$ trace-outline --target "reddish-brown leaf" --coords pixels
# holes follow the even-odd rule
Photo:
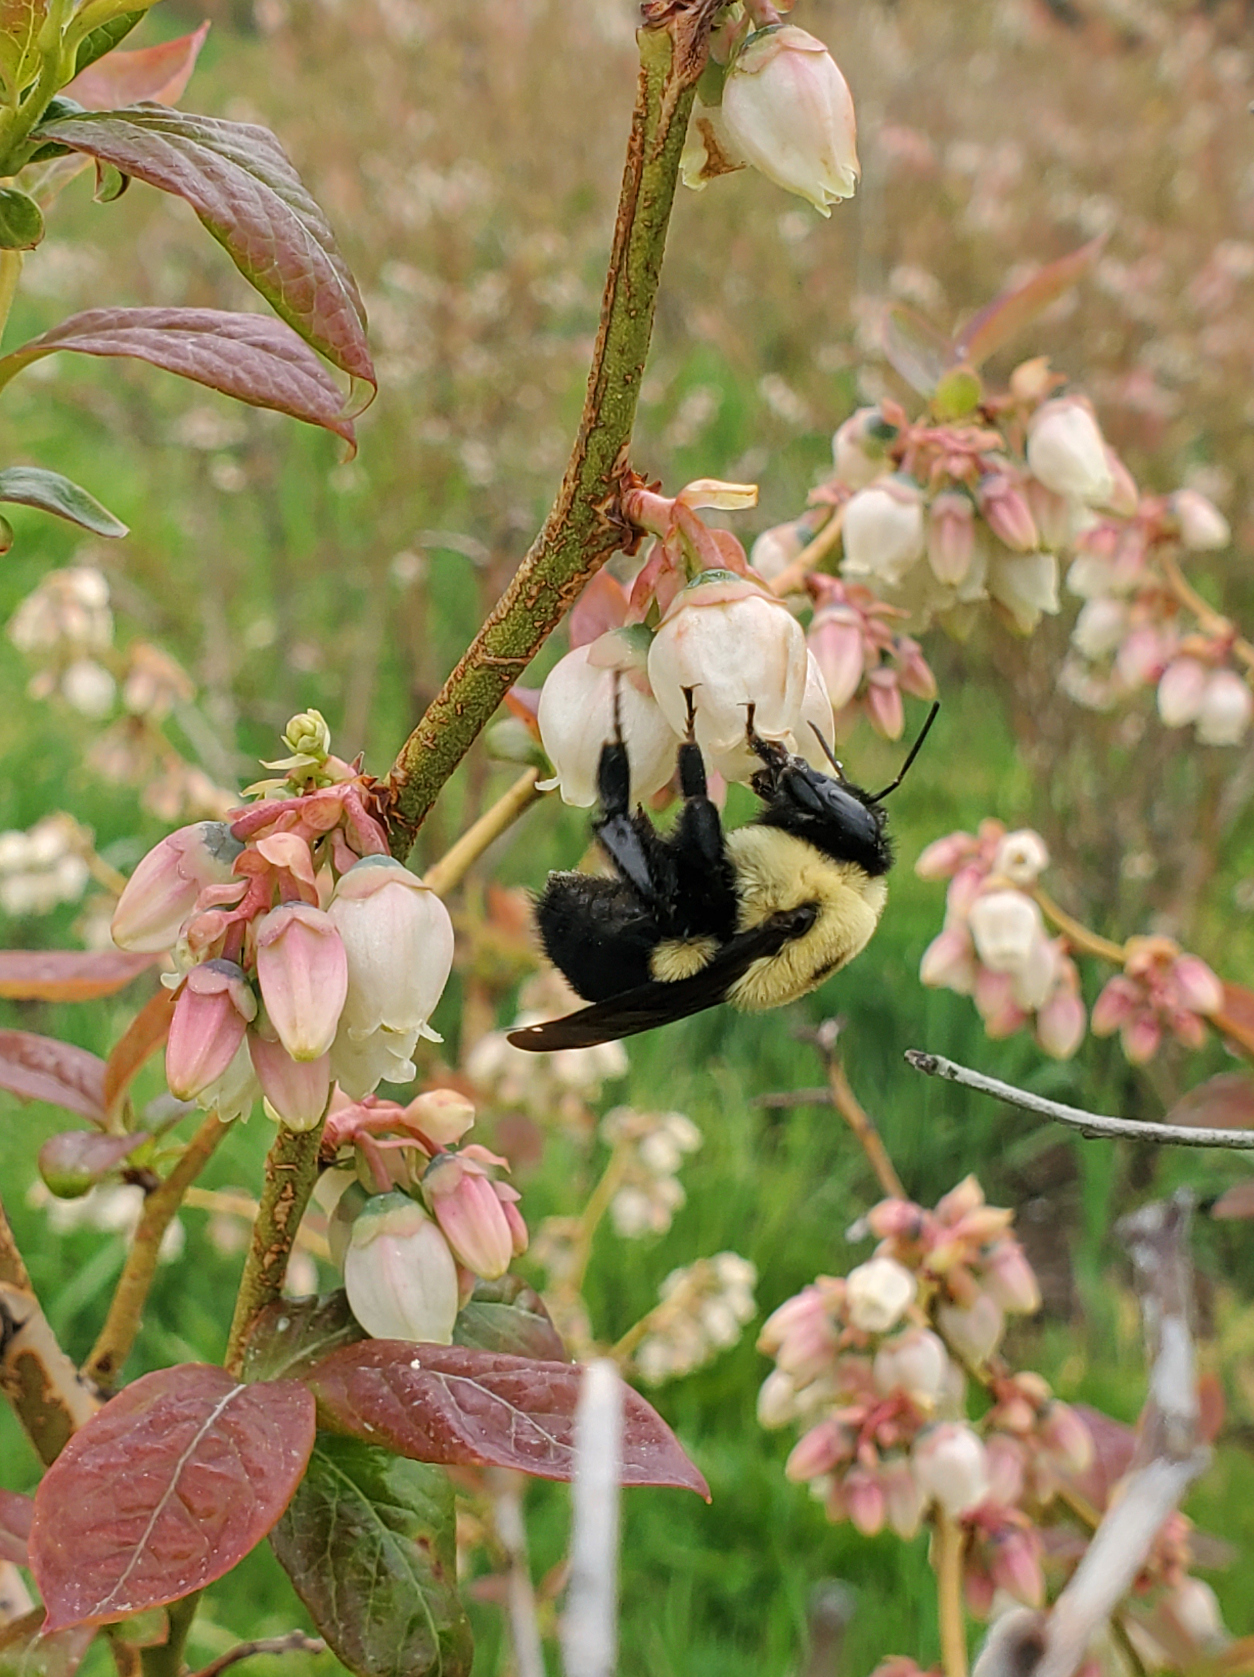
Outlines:
[[[1236,1129],[1254,1127],[1254,1078],[1243,1072],[1217,1074],[1186,1093],[1165,1115],[1163,1122],[1182,1126]]]
[[[1254,1059],[1254,992],[1242,986],[1224,982],[1224,998],[1222,1008],[1209,1016],[1211,1023],[1229,1039],[1236,1049],[1248,1058]]]
[[[463,1347],[371,1340],[335,1351],[304,1377],[318,1400],[322,1425],[417,1460],[446,1465],[503,1466],[542,1478],[569,1481],[573,1470],[573,1420],[583,1375],[580,1365],[542,1361]],[[639,1394],[626,1387],[624,1395],[622,1484],[663,1485],[692,1489],[708,1499],[708,1486],[665,1423]]]
[[[98,1124],[104,1121],[104,1062],[90,1052],[56,1039],[21,1031],[0,1031],[0,1087],[26,1100],[39,1100],[61,1107]]]
[[[1229,1220],[1245,1220],[1254,1219],[1254,1179],[1237,1184],[1225,1191],[1211,1206],[1210,1215],[1215,1218]]]
[[[48,1628],[107,1623],[176,1600],[224,1575],[270,1531],[295,1492],[314,1445],[314,1402],[306,1389],[296,1381],[240,1385],[219,1367],[184,1365],[157,1371],[131,1384],[73,1436],[39,1485],[30,1540],[30,1562],[48,1611]]]
[[[881,346],[888,361],[907,383],[920,394],[930,397],[944,373],[957,359],[953,342],[921,315],[904,305],[893,305],[886,311],[881,328]]]
[[[122,1105],[131,1082],[150,1055],[163,1045],[168,1035],[174,1004],[174,993],[162,987],[153,995],[136,1016],[110,1053],[106,1063],[103,1092],[106,1111],[110,1118],[114,1117]]]
[[[250,404],[278,411],[337,433],[355,447],[354,426],[344,413],[344,395],[315,354],[294,330],[267,315],[239,314],[213,309],[110,308],[86,311],[68,318],[49,332],[16,349],[0,363],[0,378],[11,367],[9,376],[34,360],[61,350],[93,355],[136,358]]]
[[[46,1633],[44,1611],[41,1606],[0,1628],[0,1670],[15,1677],[73,1677],[96,1635],[95,1627],[75,1627],[58,1632]]]
[[[63,88],[62,92],[90,110],[105,110],[149,100],[167,106],[175,104],[187,86],[210,26],[207,20],[193,33],[143,49],[111,52],[81,72]]]
[[[21,1494],[0,1489],[0,1560],[26,1566],[28,1541],[34,1509],[33,1499]]]
[[[281,317],[334,366],[374,387],[375,376],[365,335],[365,313],[358,290],[321,209],[310,196],[275,136],[262,127],[171,110],[146,102],[122,111],[88,113],[43,124],[38,133],[187,201],[243,274]]]
[[[152,967],[159,957],[153,954],[120,951],[2,950],[0,954],[0,996],[9,999],[60,1001],[92,1000],[115,993],[130,983],[141,973]]]
[[[956,336],[957,358],[976,368],[1041,314],[1046,308],[1084,276],[1105,244],[1107,235],[1103,233],[1076,250],[1044,266],[1022,284],[1006,290],[980,310]]]

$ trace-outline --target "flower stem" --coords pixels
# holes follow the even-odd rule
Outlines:
[[[495,840],[503,834],[529,808],[544,795],[536,790],[539,771],[529,767],[500,798],[462,834],[440,860],[427,869],[423,882],[440,897],[444,896],[459,884],[471,866]]]
[[[1254,670],[1254,644],[1237,634],[1235,626],[1229,619],[1218,612],[1192,587],[1184,576],[1175,557],[1168,553],[1161,553],[1156,556],[1159,567],[1171,590],[1182,604],[1196,616],[1200,625],[1205,632],[1219,639],[1230,641],[1233,652],[1249,670]]]
[[[281,1125],[266,1159],[264,1184],[229,1335],[224,1367],[237,1377],[240,1372],[246,1345],[253,1323],[261,1310],[281,1296],[289,1255],[304,1211],[317,1177],[321,1126],[300,1133]]]
[[[398,754],[391,773],[393,852],[404,857],[439,791],[510,688],[609,554],[634,540],[634,532],[614,515],[652,329],[666,236],[690,107],[706,54],[701,46],[678,51],[668,26],[646,27],[641,32],[641,68],[597,338],[583,411],[564,479],[543,526],[500,600]]]
[[[1124,965],[1126,954],[1124,946],[1108,940],[1093,932],[1062,910],[1038,885],[1033,887],[1030,893],[1043,912],[1067,938],[1073,949],[1097,957],[1120,967]]]
[[[885,1193],[893,1198],[906,1199],[907,1194],[875,1125],[855,1095],[840,1061],[833,1052],[825,1056],[829,1088],[833,1104],[849,1126],[862,1147],[878,1183]]]
[[[959,1524],[942,1511],[938,1511],[935,1520],[935,1564],[942,1665],[946,1677],[967,1677],[967,1651],[962,1598],[962,1533]]]
[[[84,1376],[96,1382],[104,1391],[111,1391],[137,1336],[157,1264],[162,1238],[177,1212],[190,1185],[201,1172],[229,1127],[213,1111],[202,1123],[163,1182],[148,1195],[102,1330],[82,1370]]]

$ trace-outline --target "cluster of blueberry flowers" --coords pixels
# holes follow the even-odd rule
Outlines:
[[[616,1234],[629,1240],[647,1234],[661,1235],[669,1230],[674,1214],[684,1206],[686,1195],[677,1177],[686,1156],[701,1148],[702,1136],[696,1125],[684,1113],[642,1111],[628,1106],[613,1107],[600,1122],[600,1137],[614,1150],[610,1173],[614,1190],[608,1209]]]
[[[1135,936],[1108,951],[1122,960],[1122,970],[1107,981],[1088,1018],[1079,990],[1079,976],[1063,937],[1050,937],[1034,890],[1049,858],[1043,839],[1030,829],[1007,833],[999,821],[984,820],[975,835],[957,831],[927,846],[915,866],[924,879],[948,879],[945,924],[922,956],[921,982],[971,996],[991,1037],[1005,1037],[1030,1024],[1038,1044],[1053,1057],[1068,1058],[1077,1051],[1088,1025],[1098,1037],[1119,1032],[1125,1056],[1135,1065],[1150,1061],[1168,1035],[1194,1049],[1206,1039],[1206,1018],[1223,1008],[1224,986],[1208,965],[1164,936]]]
[[[1092,1456],[1092,1440],[1082,1420],[1034,1373],[1010,1373],[997,1356],[1008,1313],[1033,1313],[1041,1303],[1035,1277],[1010,1229],[1012,1213],[987,1205],[975,1177],[968,1177],[930,1210],[899,1198],[882,1201],[866,1217],[866,1228],[880,1239],[875,1254],[844,1278],[820,1277],[768,1318],[758,1344],[776,1362],[759,1395],[759,1419],[767,1428],[795,1424],[804,1429],[785,1468],[790,1479],[808,1483],[834,1522],[847,1519],[868,1536],[886,1527],[907,1539],[928,1519],[943,1516],[961,1526],[965,1591],[972,1612],[988,1615],[996,1589],[1034,1607],[1044,1598],[1040,1518],[1066,1477],[1084,1470]],[[978,1424],[967,1419],[966,1392],[974,1375],[989,1401]]]
[[[758,1274],[752,1262],[733,1251],[724,1251],[672,1271],[659,1286],[660,1303],[645,1317],[644,1330],[635,1349],[633,1363],[640,1378],[650,1385],[659,1385],[692,1372],[738,1342],[745,1324],[757,1313],[754,1292]]]
[[[246,1115],[260,1095],[270,1116],[295,1130],[312,1129],[324,1118],[334,1084],[352,1099],[371,1093],[380,1081],[406,1082],[416,1074],[412,1056],[452,969],[453,933],[448,913],[436,895],[388,853],[385,829],[370,807],[371,785],[355,768],[330,754],[327,725],[315,710],[294,718],[284,737],[292,755],[267,767],[283,770],[283,778],[259,784],[257,800],[226,822],[202,822],[173,832],[142,859],[122,893],[111,925],[121,949],[166,953],[173,969],[163,977],[175,997],[165,1057],[170,1092],[227,1118]]]
[[[479,1144],[458,1145],[474,1121],[474,1106],[454,1090],[438,1088],[420,1094],[404,1106],[371,1094],[355,1101],[336,1093],[323,1132],[320,1152],[325,1169],[314,1192],[328,1216],[328,1237],[332,1258],[342,1270],[349,1304],[359,1324],[373,1337],[450,1344],[456,1317],[478,1280],[497,1280],[528,1247],[528,1231],[517,1206],[519,1192],[495,1174],[509,1162]]]

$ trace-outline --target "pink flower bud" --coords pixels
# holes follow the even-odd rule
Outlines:
[[[372,856],[364,858],[340,878],[327,911],[341,938],[347,958],[348,986],[341,1017],[350,1037],[361,1044],[378,1030],[400,1033],[422,1032],[442,993],[452,966],[453,926],[443,903],[415,876],[391,858]]]
[[[831,704],[839,710],[853,698],[861,682],[865,659],[863,630],[857,614],[847,607],[838,605],[822,609],[815,614],[807,639],[810,652],[819,664]]]
[[[877,407],[865,407],[857,410],[837,429],[832,438],[832,452],[837,475],[844,484],[855,490],[866,487],[889,468],[885,449],[886,431],[895,434],[895,427],[890,426]]]
[[[913,1274],[893,1258],[875,1257],[854,1269],[847,1278],[846,1300],[848,1319],[853,1326],[867,1333],[885,1333],[895,1325],[913,1301],[917,1291],[917,1283]]]
[[[1209,966],[1198,957],[1186,954],[1177,957],[1171,966],[1171,983],[1180,1005],[1189,1011],[1205,1016],[1215,1013],[1223,1006],[1224,994],[1223,984]]]
[[[1002,1432],[994,1432],[985,1440],[986,1454],[989,1470],[989,1499],[1003,1507],[1016,1507],[1022,1498],[1025,1482],[1024,1457],[1023,1446],[1015,1439]]]
[[[937,1310],[937,1322],[946,1340],[966,1363],[982,1365],[998,1346],[1004,1331],[1004,1315],[1002,1309],[988,1293],[980,1292],[968,1308],[944,1303]]]
[[[348,987],[348,960],[337,927],[325,911],[304,903],[294,902],[278,906],[256,921],[257,976],[269,1020],[287,1053],[295,1060],[314,1061],[327,1054],[335,1038]]]
[[[865,701],[867,716],[876,732],[886,739],[899,739],[904,729],[904,707],[896,671],[885,665],[870,671],[867,677]]]
[[[796,730],[805,693],[807,673],[805,636],[786,606],[754,584],[723,572],[706,573],[678,595],[666,614],[649,650],[648,677],[662,711],[674,732],[682,738],[688,728],[685,689],[695,689],[697,743],[709,757],[743,749],[750,703],[754,706],[754,727],[763,738],[779,740]],[[744,772],[760,764],[744,749]]]
[[[252,1064],[266,1101],[273,1114],[288,1128],[297,1131],[307,1131],[317,1127],[326,1112],[331,1092],[330,1057],[327,1052],[315,1059],[297,1061],[287,1052],[281,1041],[264,1037],[254,1030],[248,1033],[248,1043]]]
[[[1069,987],[1059,985],[1037,1011],[1034,1034],[1039,1045],[1048,1055],[1059,1060],[1069,1059],[1075,1054],[1084,1039],[1087,1021],[1085,1006],[1078,993]]]
[[[591,807],[597,797],[597,770],[602,746],[615,735],[615,694],[630,766],[632,802],[647,799],[670,779],[675,763],[677,738],[650,691],[643,692],[622,672],[627,668],[625,631],[613,630],[571,651],[551,670],[541,690],[537,720],[544,749],[554,766],[563,802],[579,807]],[[623,657],[605,663],[605,655],[624,648]],[[639,668],[643,670],[643,648]]]
[[[191,913],[201,890],[210,884],[222,885],[232,881],[232,864],[243,848],[225,823],[205,821],[172,832],[142,858],[121,894],[110,926],[117,947],[142,952],[158,952],[172,946],[184,921]]]
[[[797,1413],[796,1401],[797,1393],[796,1385],[790,1375],[779,1369],[774,1369],[765,1379],[760,1389],[757,1404],[757,1417],[759,1425],[768,1430],[775,1430],[787,1424],[795,1418]]]
[[[971,994],[976,981],[977,967],[974,948],[965,927],[955,924],[944,929],[927,948],[922,959],[919,976],[924,986],[946,988],[963,995]]]
[[[1041,547],[1049,552],[1069,547],[1076,529],[1076,505],[1068,497],[1056,493],[1034,477],[1030,477],[1023,487],[1039,535]]]
[[[1116,649],[1115,669],[1122,682],[1130,689],[1159,680],[1173,655],[1175,647],[1175,637],[1154,624],[1144,624],[1130,630]]]
[[[1043,403],[1030,421],[1026,453],[1030,470],[1048,490],[1093,506],[1104,505],[1114,490],[1114,480],[1106,454],[1106,444],[1089,410],[1071,398],[1059,398]]]
[[[785,1465],[785,1476],[794,1483],[804,1482],[828,1472],[849,1456],[849,1442],[843,1430],[829,1418],[818,1423],[802,1436],[791,1452]]]
[[[1197,716],[1196,732],[1199,743],[1219,746],[1239,744],[1248,732],[1254,710],[1254,697],[1247,682],[1230,669],[1219,669],[1211,675],[1206,685]]]
[[[1002,889],[983,892],[971,907],[969,918],[972,936],[981,961],[994,972],[1015,972],[1025,967],[1036,944],[1044,938],[1044,927],[1039,908],[1034,901],[1017,889]]]
[[[1018,1241],[1011,1238],[1003,1238],[995,1243],[984,1259],[982,1266],[982,1280],[988,1296],[1004,1311],[1019,1314],[1034,1314],[1041,1306],[1041,1295],[1035,1275]]]
[[[829,749],[834,745],[835,721],[833,707],[821,669],[813,653],[808,652],[806,687],[797,728],[797,752],[812,766],[825,773],[830,772],[830,765],[824,745]]]
[[[475,1109],[473,1104],[456,1089],[438,1088],[423,1093],[413,1099],[404,1109],[404,1118],[407,1126],[420,1130],[424,1136],[439,1146],[448,1147],[455,1145],[474,1124]]]
[[[947,491],[935,497],[930,505],[927,532],[927,554],[929,563],[938,582],[955,587],[964,580],[970,568],[975,546],[974,507],[968,495],[955,491]]]
[[[1086,601],[1077,618],[1071,637],[1072,644],[1087,658],[1096,660],[1113,651],[1124,640],[1129,624],[1127,605],[1110,595],[1100,595]]]
[[[901,476],[885,479],[857,492],[846,505],[842,533],[845,554],[841,574],[868,577],[892,587],[899,586],[925,549],[922,499],[916,485]]]
[[[1201,709],[1210,674],[1206,666],[1193,657],[1178,657],[1166,668],[1158,684],[1157,703],[1160,716],[1166,727],[1176,727],[1186,725],[1197,718]]]
[[[1205,496],[1195,490],[1183,489],[1171,496],[1171,507],[1179,523],[1181,540],[1185,547],[1195,551],[1217,550],[1227,547],[1231,540],[1231,532],[1228,522],[1216,506]]]
[[[1124,519],[1132,519],[1137,513],[1140,500],[1139,490],[1131,474],[1114,450],[1107,446],[1106,457],[1112,478],[1112,490],[1102,505]]]
[[[1145,1064],[1155,1056],[1162,1042],[1163,1028],[1161,1021],[1154,1014],[1147,1012],[1137,1015],[1120,1029],[1121,1045],[1126,1058],[1134,1065]]]
[[[1039,537],[1027,500],[1014,478],[1007,473],[992,473],[980,479],[976,489],[977,502],[981,513],[995,535],[1011,550],[1027,553],[1038,549]]]
[[[825,216],[830,214],[830,203],[853,195],[859,174],[854,107],[846,82],[821,41],[792,25],[753,33],[732,63],[724,85],[722,107],[724,130],[738,154],[781,187],[807,199]]]
[[[194,967],[181,986],[174,1008],[166,1050],[167,1080],[171,1093],[180,1100],[191,1100],[227,1070],[241,1045],[246,1027],[257,1012],[256,998],[241,968],[233,962],[215,959]]]
[[[1044,1579],[1041,1564],[1041,1545],[1039,1535],[1033,1530],[1025,1530],[1013,1525],[1008,1525],[995,1534],[990,1541],[987,1559],[990,1577],[994,1585],[1029,1607],[1039,1607],[1044,1601]]]
[[[980,1504],[988,1494],[989,1472],[984,1446],[972,1429],[964,1423],[946,1422],[927,1429],[913,1445],[912,1455],[916,1476],[925,1495],[936,1501],[947,1514],[956,1518]]]
[[[1094,1005],[1091,1016],[1091,1029],[1096,1036],[1103,1037],[1110,1035],[1131,1020],[1140,1002],[1140,991],[1137,985],[1122,975],[1116,975],[1107,981]]]
[[[1093,1460],[1094,1450],[1092,1434],[1077,1412],[1070,1406],[1056,1399],[1048,1405],[1040,1420],[1039,1438],[1059,1471],[1075,1474],[1084,1472]]]
[[[854,1466],[845,1477],[842,1487],[848,1516],[855,1528],[864,1536],[873,1536],[883,1528],[886,1514],[886,1497],[877,1477],[866,1468]]]
[[[450,1344],[458,1307],[458,1279],[455,1259],[443,1234],[421,1206],[400,1191],[371,1198],[354,1222],[344,1261],[344,1278],[349,1304],[358,1322],[372,1337]]]
[[[903,1456],[894,1456],[887,1459],[881,1467],[880,1480],[884,1495],[887,1524],[900,1537],[908,1541],[919,1531],[925,1507],[925,1499],[909,1459]]]
[[[962,865],[969,861],[978,849],[978,841],[969,834],[961,832],[955,832],[933,842],[927,846],[915,864],[915,873],[922,879],[936,879],[952,877]]]
[[[422,1191],[458,1262],[487,1281],[505,1274],[513,1255],[513,1235],[502,1204],[490,1179],[454,1153],[438,1154],[423,1175]]]

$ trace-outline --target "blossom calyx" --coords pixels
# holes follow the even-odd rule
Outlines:
[[[732,150],[783,188],[807,199],[826,217],[833,202],[853,196],[860,172],[856,151],[856,118],[848,85],[823,43],[794,25],[763,28],[750,36],[730,67],[723,89],[722,128]]]

